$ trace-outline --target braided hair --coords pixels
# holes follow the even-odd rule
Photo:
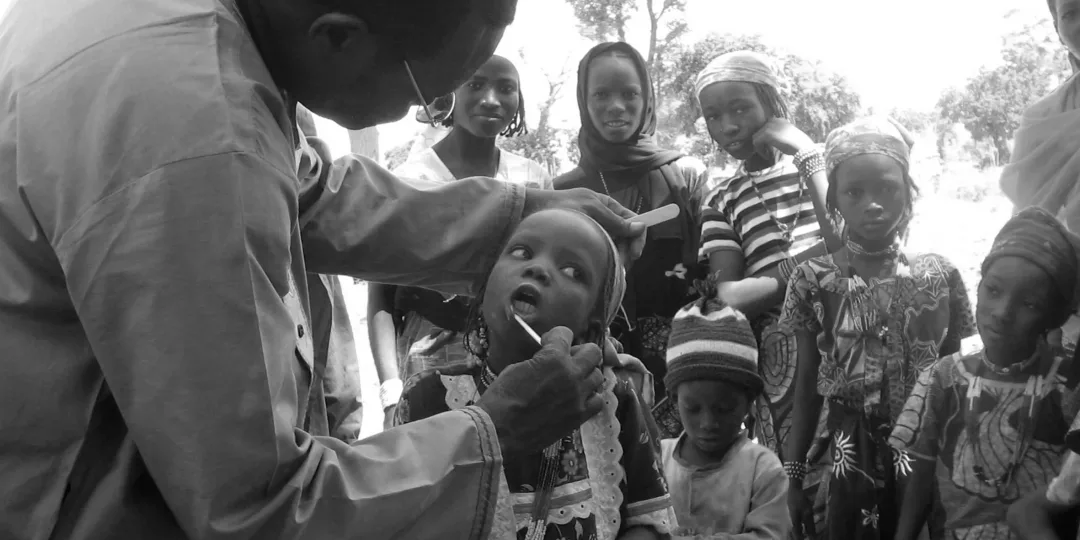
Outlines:
[[[788,119],[790,118],[790,112],[786,101],[780,95],[777,89],[769,85],[758,83],[750,83],[754,88],[759,101],[773,117]]]

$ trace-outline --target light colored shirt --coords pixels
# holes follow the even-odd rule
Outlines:
[[[292,107],[278,91],[232,3],[212,0],[16,0],[0,27],[0,132],[0,459],[0,539],[177,538],[484,538],[491,524],[501,457],[492,420],[473,406],[349,444],[302,430],[319,389],[315,379],[306,281],[308,273],[340,274],[467,294],[476,290],[497,246],[521,217],[523,188],[486,179],[442,185],[403,182],[370,161],[347,156],[318,176],[322,193],[301,215]]]
[[[792,529],[787,503],[788,478],[778,457],[769,449],[750,440],[744,435],[734,444],[721,461],[709,466],[696,466],[681,458],[680,449],[687,440],[685,434],[676,439],[661,440],[661,456],[664,473],[680,529],[676,534],[705,540],[785,540]]]

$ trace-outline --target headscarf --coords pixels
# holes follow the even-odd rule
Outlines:
[[[863,117],[834,130],[828,135],[825,145],[826,174],[831,179],[836,168],[842,162],[859,155],[872,154],[882,154],[894,159],[900,164],[906,174],[909,170],[911,148],[915,142],[909,131],[893,119],[886,117]]]
[[[765,85],[779,90],[779,79],[772,58],[760,53],[745,50],[726,53],[714,59],[699,73],[694,84],[695,94],[699,101],[701,93],[706,87],[719,82],[741,82]]]
[[[578,141],[581,157],[578,168],[556,179],[556,189],[584,187],[599,191],[599,171],[640,171],[639,175],[621,175],[606,181],[613,193],[630,185],[635,187],[649,206],[646,210],[658,207],[668,201],[675,203],[683,210],[678,220],[657,227],[677,227],[677,236],[683,239],[683,260],[688,267],[696,263],[700,230],[691,207],[689,189],[674,164],[684,154],[662,148],[656,143],[655,131],[657,122],[654,91],[645,60],[635,48],[625,42],[606,42],[593,47],[581,60],[578,71],[577,97],[581,126]],[[641,124],[626,143],[607,142],[593,124],[588,111],[588,82],[590,65],[596,58],[616,51],[627,57],[635,66],[642,82],[643,111]]]
[[[596,171],[651,170],[675,161],[683,155],[679,152],[663,149],[656,143],[655,132],[657,122],[654,93],[646,62],[639,52],[630,45],[623,42],[607,42],[593,47],[579,63],[578,74],[577,97],[581,122],[578,141],[581,154],[580,166],[591,173]],[[590,64],[597,58],[615,51],[626,55],[635,66],[642,81],[643,112],[641,125],[626,143],[611,143],[604,139],[593,123],[588,112],[588,84]]]
[[[1049,275],[1055,290],[1054,298],[1065,299],[1058,312],[1051,315],[1051,328],[1057,328],[1063,325],[1080,304],[1080,283],[1077,276],[1080,271],[1080,237],[1070,231],[1050,213],[1040,207],[1027,207],[1010,219],[996,236],[989,253],[982,263],[981,271],[984,276],[994,261],[1007,256],[1019,257],[1037,266]]]
[[[1047,0],[1053,24],[1056,32],[1058,31],[1058,17],[1056,4],[1058,0]],[[1080,61],[1071,51],[1067,51],[1069,62],[1073,72],[1074,73],[1080,72]]]
[[[609,296],[606,300],[603,315],[604,319],[605,338],[608,329],[617,317],[627,287],[626,272],[622,255],[609,233],[597,222],[590,217],[586,216],[604,236],[608,245],[608,254],[612,258],[614,266],[612,275],[605,277],[610,281]]]

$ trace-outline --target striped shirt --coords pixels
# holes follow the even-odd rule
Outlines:
[[[750,276],[772,267],[782,260],[807,250],[820,241],[820,232],[811,197],[809,186],[804,187],[800,198],[800,175],[790,156],[783,156],[777,164],[763,171],[748,173],[741,167],[732,178],[720,182],[707,199],[703,210],[700,258],[707,261],[714,252],[737,251],[744,255],[744,276]],[[789,224],[796,220],[792,243],[787,242],[776,220],[785,225]]]

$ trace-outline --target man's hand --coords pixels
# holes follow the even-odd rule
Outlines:
[[[577,188],[566,190],[552,190],[526,189],[523,217],[539,211],[558,208],[577,211],[586,214],[600,224],[620,246],[627,245],[631,262],[640,256],[644,247],[646,238],[646,227],[642,224],[628,222],[636,214],[622,206],[612,198],[585,188]]]
[[[602,359],[602,351],[594,344],[571,347],[573,335],[566,327],[557,327],[544,334],[542,348],[533,358],[506,368],[482,396],[477,405],[488,413],[495,425],[504,457],[525,455],[540,451],[569,433],[601,410],[603,405],[601,392],[605,378],[600,370]]]

